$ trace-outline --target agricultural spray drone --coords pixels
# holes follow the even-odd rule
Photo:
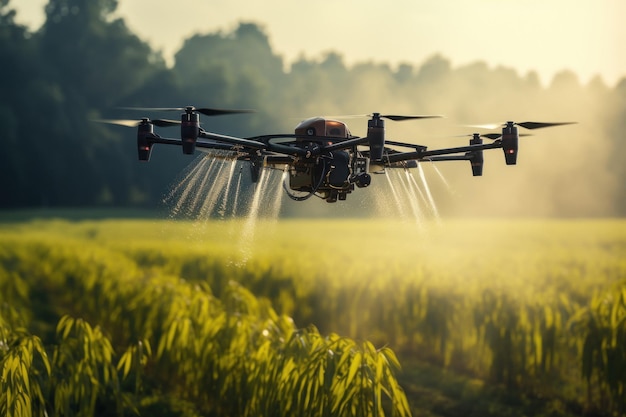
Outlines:
[[[516,165],[519,139],[518,128],[533,129],[562,125],[571,123],[507,122],[501,125],[501,133],[473,134],[467,146],[429,150],[425,146],[386,140],[385,135],[385,119],[395,121],[435,118],[442,116],[424,115],[403,116],[374,113],[368,116],[367,135],[363,137],[353,136],[344,122],[324,117],[306,119],[297,125],[294,133],[265,135],[244,138],[224,135],[205,131],[200,124],[200,115],[213,116],[252,112],[248,110],[234,110],[188,107],[181,108],[135,108],[146,111],[177,111],[182,112],[180,121],[166,119],[116,120],[100,120],[103,122],[137,128],[137,145],[139,161],[149,161],[153,144],[181,145],[184,154],[194,154],[196,148],[209,153],[212,157],[245,161],[249,163],[253,182],[258,182],[262,167],[289,171],[283,185],[286,192],[291,199],[299,201],[305,200],[314,195],[330,202],[344,199],[357,187],[361,188],[370,186],[372,173],[384,173],[386,169],[416,168],[419,161],[469,161],[474,176],[481,176],[483,169],[483,150],[502,148],[507,165]],[[167,138],[154,133],[154,127],[180,126],[180,138]],[[483,143],[483,138],[488,139],[488,143]],[[490,128],[495,126],[480,126]]]

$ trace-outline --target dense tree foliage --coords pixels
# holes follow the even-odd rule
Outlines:
[[[621,184],[626,177],[622,141],[626,120],[626,79],[610,88],[598,77],[584,86],[570,70],[558,74],[544,87],[534,72],[522,76],[509,68],[491,68],[481,61],[455,69],[444,56],[435,55],[418,66],[403,64],[395,68],[383,63],[363,62],[347,67],[340,52],[330,52],[319,58],[302,57],[288,66],[272,48],[265,30],[255,23],[242,23],[230,32],[199,34],[187,39],[175,57],[175,65],[168,67],[161,56],[129,30],[122,19],[112,17],[117,5],[117,0],[50,0],[46,8],[46,22],[35,34],[16,23],[8,0],[0,0],[0,153],[0,176],[3,182],[0,208],[105,205],[130,206],[158,204],[167,188],[189,161],[176,149],[158,149],[149,165],[137,163],[132,131],[92,123],[93,118],[128,116],[116,109],[121,106],[181,106],[188,105],[258,109],[256,115],[210,119],[210,128],[227,134],[250,135],[291,131],[298,118],[315,115],[369,113],[373,111],[444,114],[451,120],[476,123],[519,118],[578,121],[578,129],[548,149],[559,157],[528,147],[523,150],[533,170],[512,176],[506,188],[497,173],[483,179],[484,189],[525,189],[524,184],[536,184],[532,192],[520,193],[528,200],[546,201],[545,207],[534,207],[530,214],[573,215],[626,215],[626,192]],[[433,124],[411,124],[411,134],[423,138]],[[467,167],[460,174],[453,170],[448,174],[465,191]],[[396,134],[406,136],[405,127],[395,129]],[[487,204],[492,196],[485,194],[480,197]],[[352,133],[363,134],[358,123]]]

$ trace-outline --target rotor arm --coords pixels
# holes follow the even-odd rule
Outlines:
[[[179,139],[168,138],[162,137],[156,134],[152,134],[150,135],[146,135],[146,139],[151,143],[153,144],[157,143],[159,144],[176,145],[181,145],[181,140]]]
[[[338,150],[348,149],[367,142],[367,138],[349,137],[348,139],[328,136],[316,136],[293,134],[273,134],[271,135],[264,135],[247,138],[247,140],[252,140],[264,143],[268,151],[294,156],[307,158],[319,156],[324,152],[330,152]],[[290,146],[284,143],[278,143],[271,140],[273,139],[294,139],[291,143],[302,142],[317,144],[317,146],[304,147],[296,146]]]
[[[137,142],[138,158],[141,161],[149,161],[150,159],[152,148],[155,143],[173,145],[181,145],[182,141],[179,139],[164,138],[156,134],[152,130],[152,125],[146,123],[138,126]]]
[[[467,154],[463,154],[465,155],[456,155],[436,156],[428,157],[421,159],[424,161],[434,162],[441,161],[461,161],[472,160],[472,156]]]
[[[414,152],[408,152],[392,154],[385,157],[385,161],[391,163],[409,160],[434,160],[432,157],[447,155],[455,156],[451,154],[466,152],[479,151],[481,150],[501,148],[503,144],[499,141],[495,141],[491,143],[450,148],[446,148],[431,150],[421,149]],[[455,160],[453,159],[439,159],[442,160]],[[466,158],[462,158],[461,160],[466,160]]]
[[[280,154],[306,158],[313,156],[311,150],[293,146],[289,146],[284,144],[272,142],[271,139],[294,139],[298,137],[298,135],[288,134],[281,134],[263,135],[245,138],[236,138],[205,132],[206,136],[211,135],[211,138],[219,140],[223,140],[232,142],[235,141],[239,144],[259,150],[263,150]],[[255,146],[248,146],[251,142]]]
[[[309,158],[312,156],[314,156],[312,150],[303,148],[295,147],[274,143],[268,142],[266,150],[277,153],[299,157],[305,158]]]
[[[262,150],[267,148],[267,145],[261,142],[256,141],[237,137],[230,136],[219,134],[203,131],[201,131],[197,137],[216,141],[221,142],[235,146],[237,145],[256,150]]]
[[[208,140],[198,140],[195,146],[206,149],[229,150],[235,150],[236,145],[232,144],[214,141]],[[178,145],[182,145],[181,139],[171,138],[166,138],[155,134],[148,135],[146,138],[150,143],[155,144]]]
[[[345,143],[347,139],[358,139],[358,137],[352,136],[347,138],[330,136],[305,135],[305,134],[290,134],[275,134],[261,135],[245,138],[248,140],[252,140],[260,142],[267,144],[276,143],[271,141],[274,139],[292,139],[298,141],[310,142],[323,143]]]
[[[478,151],[488,149],[493,149],[502,148],[502,144],[501,141],[495,141],[491,143],[482,144],[478,145],[471,145],[459,147],[438,149],[429,151],[424,151],[421,155],[422,159],[433,156],[444,155],[448,155],[456,153],[465,152]]]
[[[369,139],[366,137],[359,137],[351,139],[325,146],[322,149],[329,152],[351,148],[355,146],[361,145],[367,143]]]
[[[196,142],[196,148],[209,149],[221,150],[232,151],[236,151],[242,146],[228,143],[219,142],[211,140],[205,140],[201,139]]]

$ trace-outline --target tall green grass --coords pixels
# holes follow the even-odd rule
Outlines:
[[[114,379],[100,380],[99,401],[127,410],[146,410],[169,397],[168,407],[210,415],[223,413],[277,415],[309,412],[316,415],[407,415],[406,399],[393,374],[398,364],[391,349],[408,362],[416,358],[522,392],[573,401],[590,410],[625,413],[624,389],[626,370],[625,310],[626,272],[626,222],[618,220],[545,221],[539,220],[474,220],[420,224],[371,220],[257,222],[252,234],[244,221],[173,222],[152,220],[6,223],[0,230],[0,295],[11,301],[2,313],[6,323],[20,323],[28,335],[38,335],[49,355],[60,336],[54,325],[82,322],[98,328],[111,344],[120,390],[108,386]],[[224,398],[239,398],[235,406],[217,405]]]
[[[324,336],[314,327],[298,328],[288,316],[277,314],[267,299],[256,297],[232,279],[225,285],[217,298],[205,282],[191,282],[152,267],[142,269],[126,254],[70,234],[64,224],[65,233],[53,233],[40,224],[31,234],[18,229],[4,234],[0,246],[1,302],[5,309],[2,315],[0,363],[3,393],[0,397],[0,411],[12,415],[68,415],[87,416],[112,413],[135,413],[155,415],[156,405],[187,415],[377,415],[405,416],[410,414],[406,398],[394,375],[400,364],[390,349],[332,334]],[[34,328],[43,329],[41,338],[32,334]],[[45,330],[52,323],[57,323],[55,331]]]

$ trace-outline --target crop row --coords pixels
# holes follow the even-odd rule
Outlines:
[[[22,235],[5,235],[0,245],[0,358],[1,380],[0,411],[5,415],[71,415],[84,416],[128,412],[155,415],[171,410],[188,415],[338,415],[380,415],[405,416],[410,414],[406,398],[393,375],[399,364],[390,348],[376,349],[370,342],[359,342],[333,334],[324,337],[312,326],[299,330],[288,316],[277,314],[266,299],[260,299],[232,280],[217,299],[206,284],[186,282],[179,277],[143,271],[125,256],[84,241],[66,240],[59,236],[38,237]]]
[[[530,393],[577,402],[584,398],[581,405],[606,411],[626,412],[624,389],[626,382],[626,309],[624,295],[626,288],[626,224],[620,221],[461,221],[430,225],[350,220],[346,221],[306,221],[257,222],[254,236],[240,232],[250,225],[245,222],[88,222],[76,224],[47,222],[38,225],[39,240],[62,231],[65,237],[106,250],[108,261],[126,271],[138,270],[140,275],[170,276],[209,291],[221,300],[229,300],[234,280],[260,298],[269,300],[279,315],[292,317],[299,328],[314,325],[323,334],[336,333],[390,347],[404,359],[417,358]],[[32,225],[11,230],[35,238]],[[109,301],[111,311],[121,308],[116,301]],[[74,306],[82,312],[90,306]],[[146,297],[162,298],[161,294]]]

